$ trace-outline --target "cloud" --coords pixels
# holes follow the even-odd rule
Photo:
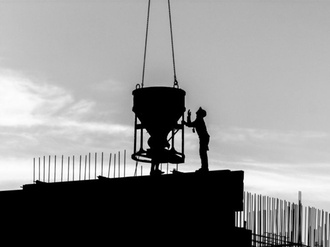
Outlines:
[[[66,106],[73,101],[72,96],[63,89],[49,84],[35,82],[19,73],[9,70],[0,70],[0,83],[1,87],[0,94],[0,126],[29,126],[46,124],[50,117],[51,117]]]
[[[0,148],[0,154],[5,156],[17,154],[18,152],[28,154],[39,152],[55,152],[54,149],[65,153],[65,147],[69,152],[79,148],[86,149],[99,148],[103,145],[105,149],[110,141],[118,144],[128,142],[121,140],[131,136],[133,132],[132,127],[116,122],[116,118],[112,118],[110,113],[105,116],[99,106],[100,102],[85,98],[79,99],[66,89],[58,86],[12,70],[6,70],[2,69],[0,72],[0,134],[1,140],[4,145]]]
[[[64,127],[73,127],[91,131],[111,132],[127,128],[116,124],[112,124],[106,121],[99,121],[99,119],[90,117],[97,115],[96,102],[88,99],[75,99],[72,93],[65,89],[52,84],[29,78],[25,75],[11,70],[0,70],[0,82],[1,86],[0,95],[0,126],[7,127],[31,127],[35,126]]]

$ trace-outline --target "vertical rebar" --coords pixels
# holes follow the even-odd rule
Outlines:
[[[73,168],[73,180],[74,182],[74,177],[75,169],[74,171],[75,161],[75,156],[73,155],[72,163],[73,162],[72,164]]]
[[[56,154],[54,157],[54,182],[56,182]]]
[[[95,160],[95,168],[94,177],[96,180],[97,166],[97,154],[95,151],[95,158],[94,156]]]
[[[82,159],[82,155],[80,155],[79,160],[79,182],[81,179],[81,167]]]
[[[330,228],[327,224],[328,233],[327,231],[328,237],[328,242],[327,240],[328,246],[329,247],[330,246],[330,242],[329,244],[330,238]],[[328,223],[330,223],[330,213],[327,218]]]
[[[311,244],[311,236],[310,238],[311,234],[311,209],[312,208],[308,207],[308,216],[309,214],[308,221],[308,242],[307,242],[310,247]]]
[[[279,234],[279,217],[278,213],[279,205],[279,200],[277,197],[276,201],[276,205],[275,216],[275,231],[278,236]],[[278,244],[277,241],[276,244]]]
[[[101,176],[103,176],[103,151],[101,154]]]
[[[124,150],[124,178],[126,175],[126,150]]]
[[[258,195],[256,194],[255,193],[253,197],[255,199],[253,200],[254,206],[254,220],[253,218],[254,224],[254,230],[255,234],[258,234],[259,232],[259,226],[258,215],[259,217],[258,212],[259,209],[258,204]],[[254,239],[257,240],[257,238]]]
[[[51,157],[49,154],[49,158],[48,171],[48,182],[50,182],[50,170],[51,164],[50,166],[51,161]]]
[[[43,182],[45,182],[45,156],[43,156]]]
[[[262,217],[261,215],[262,211],[261,208],[262,210],[261,198],[262,200],[261,195],[258,195],[258,219],[259,217],[258,222],[258,234],[260,234],[261,236],[262,232],[261,230],[262,226],[262,220],[261,222]]]
[[[302,193],[300,190],[298,193],[298,244],[301,244],[302,242]]]
[[[118,177],[120,177],[120,150],[118,153]]]
[[[85,162],[84,175],[84,180],[86,180],[87,166],[87,155],[85,155]]]
[[[307,207],[305,207],[305,214],[304,221],[305,221],[304,224],[305,222],[304,227],[304,244],[307,244]]]
[[[33,158],[33,183],[35,183],[35,158]]]
[[[90,179],[90,172],[91,158],[91,153],[89,153],[88,161],[89,159],[88,164],[89,162],[88,167],[89,165],[88,172],[88,179]]]
[[[321,219],[322,219],[321,228],[321,244],[323,247],[324,239],[324,233],[323,235],[324,229],[324,210],[322,210],[322,214]]]
[[[246,223],[246,229],[250,229],[249,226],[249,212],[248,214],[249,210],[249,194],[250,193],[246,192],[246,196],[245,200],[246,198],[245,205],[246,203],[245,207],[246,211],[245,215]]]
[[[69,181],[70,165],[70,156],[68,156],[68,170],[67,177],[67,181]]]
[[[64,157],[62,154],[61,161],[61,183],[63,180],[63,165],[64,161]]]
[[[111,164],[112,154],[111,152],[109,156],[109,160],[108,173],[108,179],[110,176],[110,172]]]
[[[116,176],[115,177],[116,166],[116,152],[114,155],[114,179]]]
[[[41,161],[40,163],[40,156],[38,159],[38,179],[40,182],[40,168],[41,164],[40,166]]]

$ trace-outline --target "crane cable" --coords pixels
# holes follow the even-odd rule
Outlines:
[[[144,85],[145,69],[146,61],[147,48],[148,36],[149,26],[150,10],[151,0],[148,0],[148,8],[147,13],[146,30],[145,40],[144,53],[143,66],[142,75],[142,79],[141,86],[143,89]]]
[[[168,10],[169,16],[170,34],[171,40],[172,58],[173,66],[174,80],[174,84],[173,86],[178,88],[179,87],[176,74],[175,58],[174,47],[173,31],[172,22],[171,9],[170,0],[168,0]],[[143,62],[142,79],[141,86],[143,89],[144,85],[145,72],[146,64],[147,48],[148,42],[149,24],[150,16],[150,12],[151,0],[148,0],[147,16],[146,25],[145,43],[144,46],[144,55]]]
[[[173,31],[172,22],[171,11],[170,0],[168,0],[168,7],[169,19],[170,29],[171,41],[172,55],[173,65],[174,81],[174,87],[179,87],[176,74],[175,59],[174,48]]]

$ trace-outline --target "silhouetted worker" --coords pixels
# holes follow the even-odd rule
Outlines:
[[[208,145],[209,145],[210,136],[209,135],[204,121],[204,117],[207,115],[205,110],[200,107],[196,113],[196,117],[195,121],[191,122],[191,113],[189,109],[188,111],[187,122],[184,122],[185,125],[189,127],[193,127],[193,132],[195,132],[195,128],[199,137],[200,143],[200,145],[199,152],[201,160],[201,168],[196,171],[204,172],[208,171],[208,159],[207,152],[209,149]]]

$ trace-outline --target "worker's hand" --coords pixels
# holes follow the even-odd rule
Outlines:
[[[189,108],[187,115],[189,116],[187,117],[191,116],[191,112]]]

